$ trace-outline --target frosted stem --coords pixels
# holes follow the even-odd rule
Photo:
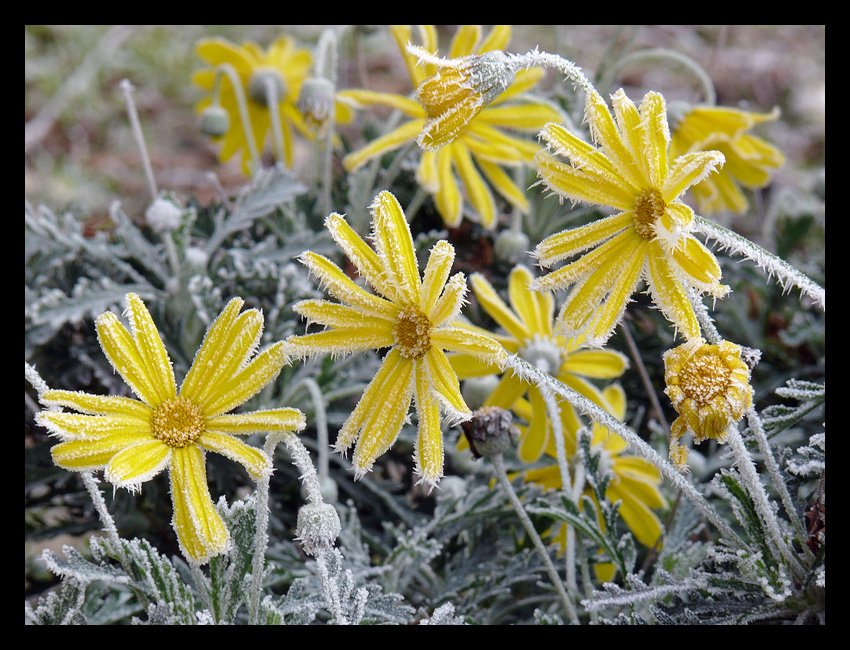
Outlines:
[[[579,623],[575,608],[565,589],[562,581],[555,568],[547,551],[511,485],[507,475],[502,454],[498,453],[489,457],[494,466],[497,479],[499,483],[509,500],[542,560],[552,583],[555,587],[571,622],[575,625]]]
[[[767,273],[768,277],[777,276],[780,285],[785,289],[792,285],[800,289],[802,293],[812,299],[816,305],[825,311],[825,290],[790,264],[738,234],[700,216],[696,216],[693,223],[695,231],[717,241],[723,249],[745,256],[756,264]]]
[[[706,517],[712,522],[725,538],[745,549],[746,545],[705,498],[673,465],[633,431],[599,406],[573,389],[535,367],[515,354],[510,354],[507,360],[507,365],[521,378],[540,387],[545,387],[560,397],[567,400],[583,414],[589,416],[600,424],[620,436],[651,463],[691,500]]]
[[[228,63],[222,63],[217,66],[216,71],[217,74],[225,74],[228,78],[231,84],[237,103],[240,118],[246,143],[252,163],[252,175],[257,173],[262,170],[262,165],[259,153],[253,135],[253,131],[248,110],[247,101],[245,97],[240,77],[234,67]]]
[[[259,606],[262,589],[262,580],[265,568],[265,560],[268,543],[269,499],[269,475],[258,480],[256,494],[256,528],[254,544],[254,551],[252,561],[252,579],[248,602],[249,610],[249,624],[254,625],[258,624]]]
[[[138,146],[152,202],[158,198],[158,191],[151,164],[132,93],[135,88],[128,79],[123,79],[120,83],[120,87],[124,94],[127,106],[127,110],[132,130]]]
[[[280,115],[280,107],[276,84],[273,78],[267,77],[265,80],[265,89],[269,113],[270,113],[276,151],[278,162],[284,165],[286,164],[283,130]]]
[[[535,49],[521,55],[509,54],[514,69],[534,66],[538,67],[553,68],[559,71],[581,88],[587,95],[596,90],[578,65],[560,56]]]

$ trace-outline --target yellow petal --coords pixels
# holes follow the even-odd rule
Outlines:
[[[392,346],[395,342],[393,334],[393,323],[386,321],[376,321],[367,325],[335,330],[328,330],[302,336],[291,336],[286,340],[285,350],[287,358],[300,359],[315,355],[327,354],[336,355],[346,355],[355,352]]]
[[[36,415],[36,422],[41,426],[47,428],[50,433],[65,439],[90,439],[101,438],[118,433],[137,436],[150,436],[151,428],[150,412],[141,416],[120,414],[114,415],[85,415],[55,411],[43,411]]]
[[[123,415],[150,422],[152,410],[149,406],[135,399],[117,396],[94,395],[79,391],[51,390],[43,391],[39,396],[40,403],[47,407],[54,406],[61,406],[67,408],[72,408],[82,413],[93,415]]]
[[[516,376],[510,373],[505,373],[501,378],[497,386],[485,402],[485,406],[497,406],[506,409],[511,409],[517,401],[528,390],[529,385]]]
[[[433,326],[452,323],[459,314],[462,307],[466,302],[465,298],[467,291],[466,279],[463,273],[458,272],[450,278],[446,284],[442,294],[427,315]]]
[[[96,326],[99,343],[109,361],[122,377],[127,384],[139,398],[151,407],[155,407],[159,405],[158,393],[153,379],[149,376],[146,365],[137,347],[135,340],[114,314],[109,311],[96,318]]]
[[[509,297],[511,305],[524,324],[527,331],[532,334],[546,335],[551,333],[551,314],[547,312],[548,307],[543,301],[544,297],[530,289],[530,285],[535,278],[526,266],[518,265],[510,272],[508,285]]]
[[[346,156],[343,160],[343,165],[348,172],[354,171],[373,158],[398,148],[404,144],[415,139],[425,124],[425,118],[408,121],[387,134],[373,140],[366,146]]]
[[[272,469],[272,463],[268,456],[261,450],[246,444],[230,435],[216,431],[205,431],[203,435],[198,439],[197,444],[204,449],[218,453],[227,458],[242,465],[255,481],[270,474]]]
[[[531,417],[527,431],[520,441],[518,448],[518,454],[523,461],[529,463],[537,462],[544,450],[549,436],[549,420],[546,405],[540,390],[532,386],[528,391],[531,408]]]
[[[214,416],[206,419],[206,430],[242,435],[274,431],[299,431],[304,429],[306,425],[305,416],[301,411],[293,408],[278,408],[244,413]]]
[[[171,447],[156,439],[150,439],[125,447],[111,458],[106,468],[105,479],[118,487],[127,487],[131,489],[151,479],[163,470],[168,464],[172,455]]]
[[[370,293],[356,284],[335,264],[325,257],[307,250],[299,257],[299,261],[319,280],[321,286],[335,298],[362,311],[366,314],[390,319],[394,319],[398,311],[398,307],[381,297]]]
[[[196,46],[196,51],[198,55],[208,63],[214,66],[224,63],[228,63],[234,66],[238,72],[247,74],[251,72],[254,62],[245,50],[221,37],[214,37],[199,40]]]
[[[587,95],[586,102],[586,116],[594,141],[598,143],[607,159],[613,164],[618,171],[633,187],[639,188],[644,185],[634,157],[622,139],[612,116],[602,97],[595,91]]]
[[[229,411],[251,398],[277,376],[285,362],[284,342],[279,342],[265,348],[227,382],[214,391],[206,401],[200,405],[205,415],[210,416],[218,415]]]
[[[439,186],[435,196],[435,204],[446,225],[450,227],[457,227],[462,219],[462,199],[457,182],[452,171],[452,159],[451,152],[447,149],[442,149],[436,153],[437,165],[437,174]]]
[[[721,277],[721,270],[717,261],[713,254],[694,237],[689,236],[684,238],[682,243],[673,250],[671,256],[683,271],[697,282],[709,285],[714,285],[718,283]]]
[[[517,340],[524,340],[531,337],[531,333],[528,328],[511,310],[484,276],[479,273],[473,273],[470,278],[470,282],[474,294],[484,311],[488,314]]]
[[[443,475],[444,450],[438,402],[430,395],[427,377],[419,365],[415,374],[415,403],[419,421],[416,445],[414,450],[415,470],[421,481],[432,489]]]
[[[439,349],[432,347],[423,358],[425,371],[431,388],[431,394],[441,403],[451,420],[458,421],[465,420],[471,415],[471,411],[462,397],[458,379],[445,354]]]
[[[643,503],[628,491],[619,489],[619,486],[612,486],[606,492],[606,496],[610,501],[622,500],[619,512],[623,520],[640,543],[651,548],[655,545],[662,533],[661,524],[656,515]]]
[[[720,169],[725,161],[724,155],[718,151],[702,151],[683,155],[675,159],[671,165],[669,175],[663,185],[659,186],[664,201],[668,204],[685,192],[688,188],[700,182],[713,172]]]
[[[106,436],[90,439],[71,440],[57,444],[50,449],[53,461],[56,465],[68,470],[77,471],[102,468],[107,465],[111,458],[127,447],[150,440],[150,435],[145,435],[118,433],[114,433]]]
[[[621,180],[614,177],[600,174],[591,169],[579,169],[559,161],[547,151],[541,150],[535,156],[534,161],[539,175],[548,188],[562,197],[574,201],[585,201],[593,204],[610,206],[622,210],[629,210],[633,208],[635,196],[624,186]]]
[[[374,250],[354,231],[341,215],[333,213],[325,219],[325,226],[335,241],[343,250],[348,258],[354,265],[359,273],[371,286],[391,300],[397,299],[395,292],[388,286],[381,262]]]
[[[472,54],[481,37],[481,25],[461,25],[452,40],[449,55],[450,59],[458,58]]]
[[[207,484],[203,452],[194,445],[174,450],[170,468],[171,492],[174,509],[172,523],[178,538],[181,550],[186,558],[191,562],[201,564],[206,562],[213,556],[226,552],[230,545],[229,532],[215,509]]]
[[[476,163],[489,182],[503,198],[515,208],[526,214],[529,212],[529,204],[525,194],[514,182],[508,174],[500,167],[496,164],[480,158],[476,158]]]
[[[537,245],[533,254],[541,265],[546,267],[565,259],[590,248],[628,227],[632,223],[633,213],[629,211],[596,220],[589,224],[557,233],[546,238]]]
[[[239,298],[233,298],[228,303],[207,331],[203,342],[181,386],[180,395],[191,401],[196,401],[196,396],[201,393],[205,386],[209,384],[209,379],[216,371],[216,355],[220,353],[226,344],[233,326],[245,301]]]
[[[317,323],[329,327],[344,329],[372,327],[378,330],[384,329],[388,321],[386,318],[367,315],[355,308],[323,300],[303,300],[292,305],[292,309],[311,323]]]
[[[387,274],[388,283],[394,287],[399,296],[403,298],[409,306],[419,304],[421,282],[410,229],[403,211],[395,196],[386,190],[377,195],[370,208],[373,219],[373,238],[378,256]]]
[[[459,142],[451,145],[451,150],[460,178],[466,189],[469,201],[485,228],[493,228],[496,224],[496,209],[493,197],[488,187],[477,170],[467,147]]]
[[[647,167],[650,182],[653,187],[662,187],[667,179],[669,169],[668,160],[668,150],[670,142],[670,134],[667,120],[665,100],[661,94],[654,92],[649,92],[644,96],[639,109],[645,141],[645,146],[643,159]]]
[[[501,345],[492,337],[460,327],[441,327],[431,331],[431,344],[441,349],[457,352],[464,352],[498,365],[503,365],[507,357],[507,353]]]
[[[695,339],[700,336],[700,328],[691,304],[681,283],[668,263],[663,251],[657,242],[652,242],[649,247],[648,258],[648,273],[647,277],[650,295],[664,316],[689,340]]]
[[[455,251],[453,246],[445,240],[440,240],[435,243],[430,252],[428,260],[423,276],[419,308],[424,313],[428,314],[435,305],[443,291],[451,271],[455,256]]]
[[[628,359],[622,354],[613,350],[580,350],[568,355],[561,367],[560,372],[567,372],[597,379],[609,379],[619,377],[628,366]]]
[[[176,396],[176,384],[170,360],[161,338],[148,310],[137,294],[129,293],[126,298],[128,315],[139,352],[154,386],[160,403]]]

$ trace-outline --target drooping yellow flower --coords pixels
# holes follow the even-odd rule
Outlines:
[[[206,91],[214,91],[217,67],[226,64],[232,66],[240,79],[242,90],[246,98],[252,133],[246,135],[240,115],[236,94],[228,76],[222,78],[219,97],[220,105],[229,115],[229,128],[221,138],[220,161],[227,161],[237,152],[242,151],[242,170],[246,175],[250,173],[250,151],[247,138],[251,137],[257,151],[261,153],[272,126],[272,117],[269,107],[267,83],[273,84],[277,100],[277,107],[282,132],[285,164],[291,167],[293,158],[293,128],[307,137],[312,137],[310,130],[296,104],[303,84],[312,64],[312,56],[308,49],[297,48],[292,38],[284,36],[275,41],[266,51],[250,40],[238,45],[220,37],[202,39],[195,45],[198,56],[214,67],[196,72],[193,77],[194,83]],[[196,105],[200,113],[214,102],[212,97],[206,97]]]
[[[694,211],[677,198],[689,187],[696,184],[724,162],[723,154],[715,151],[690,152],[671,160],[667,157],[670,138],[663,96],[655,92],[646,93],[638,109],[620,88],[612,97],[614,117],[598,92],[588,93],[585,116],[598,149],[584,142],[560,125],[550,124],[540,133],[551,151],[542,150],[536,157],[537,170],[544,184],[563,198],[613,207],[619,212],[584,226],[552,235],[538,245],[533,253],[544,267],[580,254],[577,259],[535,281],[534,288],[546,292],[575,285],[559,313],[559,325],[567,338],[584,333],[590,346],[602,346],[612,334],[640,280],[644,278],[656,306],[687,340],[700,336],[699,325],[686,292],[689,288],[721,298],[729,289],[719,283],[721,272],[715,256],[691,234]],[[561,162],[556,156],[564,156],[569,162]]]
[[[761,123],[778,119],[779,110],[775,109],[769,113],[756,113],[735,108],[708,106],[695,106],[683,111],[681,118],[674,118],[670,154],[674,157],[694,152],[712,149],[719,151],[725,156],[726,162],[719,172],[692,186],[691,191],[703,216],[726,209],[737,214],[745,212],[749,206],[747,199],[741,190],[741,186],[752,188],[764,187],[770,182],[771,172],[784,164],[784,157],[781,151],[762,139],[749,133],[752,128]]]
[[[325,257],[308,251],[299,259],[340,303],[321,300],[304,300],[292,307],[310,322],[326,326],[326,331],[288,338],[286,342],[286,355],[297,358],[329,353],[335,355],[389,347],[380,368],[340,430],[334,448],[343,453],[354,444],[353,462],[356,479],[370,471],[376,459],[393,445],[407,416],[412,397],[418,416],[418,436],[414,454],[415,470],[422,482],[433,488],[443,474],[443,447],[439,408],[453,421],[463,421],[472,415],[460,392],[458,379],[443,350],[467,352],[500,365],[508,355],[495,339],[453,325],[465,300],[466,280],[461,272],[449,277],[454,258],[454,248],[445,240],[438,241],[431,250],[424,274],[420,277],[411,234],[401,206],[391,193],[384,191],[376,197],[371,207],[374,250],[336,213],[326,218],[326,228],[375,293],[369,293],[349,279],[339,267]]]
[[[690,430],[696,443],[710,438],[722,444],[726,439],[728,427],[741,419],[745,411],[752,406],[753,389],[750,385],[750,370],[741,358],[741,347],[728,341],[722,341],[717,345],[708,344],[702,339],[696,339],[664,353],[666,393],[679,416],[671,426],[670,459],[680,469],[686,468],[687,448],[678,443],[679,438]]]
[[[655,467],[640,457],[627,453],[627,444],[621,437],[595,422],[591,426],[593,447],[601,451],[600,466],[601,471],[612,471],[613,477],[605,493],[606,499],[612,503],[620,502],[619,514],[638,541],[649,548],[655,546],[662,531],[661,523],[653,510],[666,507],[668,503],[660,491],[661,475]],[[557,464],[525,471],[525,480],[537,483],[548,489],[562,489],[561,473]],[[602,393],[614,416],[621,420],[625,417],[626,409],[625,393],[617,383],[605,388]],[[575,436],[565,436],[568,457],[573,457],[578,449]],[[610,579],[611,568],[606,566],[607,576],[600,576],[603,580]],[[562,527],[556,535],[563,541],[565,532]],[[592,491],[588,487],[584,492],[593,498]]]
[[[105,479],[116,486],[136,490],[166,468],[169,472],[174,512],[172,522],[183,554],[190,562],[201,564],[230,548],[230,534],[214,507],[207,483],[204,453],[213,451],[243,465],[255,480],[272,472],[271,462],[265,453],[233,437],[256,432],[303,430],[305,418],[297,409],[283,408],[236,414],[227,413],[252,397],[278,374],[285,360],[281,341],[255,354],[263,326],[263,316],[255,308],[239,314],[244,301],[234,297],[211,326],[178,392],[168,352],[142,299],[131,293],[126,296],[129,331],[111,311],[99,316],[96,322],[98,337],[104,353],[138,399],[50,389],[39,396],[42,403],[51,409],[37,414],[37,422],[64,441],[51,448],[53,460],[58,466],[74,471],[105,469]],[[55,407],[71,408],[80,413],[63,412]]]
[[[454,125],[450,129],[457,138],[440,149],[423,151],[416,175],[419,185],[433,195],[436,206],[446,225],[454,227],[459,225],[466,209],[488,229],[496,226],[497,210],[491,187],[511,205],[524,212],[530,209],[524,192],[510,177],[506,170],[530,162],[539,147],[537,143],[510,135],[505,131],[536,132],[547,123],[562,119],[557,111],[546,105],[519,98],[543,77],[543,69],[516,70],[513,83],[498,97],[494,86],[480,86],[470,95],[456,84],[449,86],[459,93],[455,98],[465,102],[460,121],[444,120],[442,126]],[[386,106],[411,119],[344,158],[345,169],[352,171],[369,161],[416,139],[438,110],[443,114],[448,107],[438,102],[426,85],[423,91],[433,116],[415,99],[397,94],[358,90],[340,91],[339,96],[358,106]],[[482,39],[481,26],[466,25],[459,28],[451,43],[448,57],[455,59],[470,57],[481,64],[475,69],[484,70],[482,62],[498,56],[495,52],[506,48],[512,29],[506,25],[495,26],[486,38]],[[410,26],[392,26],[392,33],[407,65],[414,88],[420,87],[425,79],[439,72],[440,66],[409,53],[405,49],[411,40]],[[421,48],[427,52],[437,52],[437,34],[434,26],[420,26]],[[489,103],[477,104],[485,94]],[[452,75],[451,71],[443,68],[442,75]]]
[[[612,379],[620,376],[628,366],[627,358],[616,350],[587,350],[580,339],[568,340],[554,333],[554,301],[551,295],[545,295],[529,290],[534,276],[526,266],[518,265],[510,272],[508,285],[510,308],[483,275],[476,273],[469,278],[473,292],[482,308],[505,332],[494,336],[508,352],[514,353],[555,377],[589,399],[610,410],[601,391],[588,379]],[[525,416],[529,424],[523,431],[518,448],[519,457],[526,462],[534,462],[546,451],[554,455],[555,446],[543,396],[538,387],[509,372],[504,374],[484,405],[511,409]],[[466,354],[452,354],[449,359],[461,379],[499,373],[499,368]],[[573,437],[582,425],[573,406],[564,400],[561,404],[562,428]],[[466,447],[465,438],[460,438],[459,447]]]

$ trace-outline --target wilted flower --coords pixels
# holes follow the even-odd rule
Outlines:
[[[341,304],[322,300],[307,300],[294,304],[293,309],[310,321],[330,328],[318,333],[290,337],[286,342],[286,354],[296,359],[322,353],[343,354],[371,349],[390,348],[378,371],[365,390],[359,402],[340,430],[334,448],[343,453],[354,443],[353,461],[356,479],[370,471],[375,460],[393,445],[406,419],[413,397],[420,422],[414,457],[419,480],[433,488],[443,472],[443,448],[439,407],[454,421],[469,419],[471,412],[460,393],[458,379],[443,350],[467,352],[500,365],[505,361],[507,352],[492,338],[453,325],[465,300],[466,282],[462,272],[449,277],[455,253],[448,241],[440,240],[432,248],[424,275],[420,277],[411,234],[401,206],[390,192],[379,193],[371,207],[374,250],[352,230],[341,215],[331,214],[325,222],[329,232],[377,295],[366,291],[346,276],[341,269],[324,257],[309,251],[299,258]]]
[[[749,133],[752,128],[761,123],[778,119],[779,111],[775,109],[769,113],[756,113],[735,108],[710,106],[696,106],[685,109],[671,110],[671,121],[673,128],[670,151],[672,157],[705,150],[717,150],[725,156],[726,161],[722,169],[715,174],[692,186],[691,191],[701,212],[705,215],[724,210],[742,214],[750,206],[740,187],[759,188],[769,184],[772,171],[783,165],[784,159],[783,153],[764,140]],[[673,116],[681,111],[681,116]]]
[[[581,227],[555,234],[542,241],[533,252],[543,267],[582,253],[578,259],[534,281],[535,290],[549,291],[575,285],[559,313],[559,324],[566,337],[584,333],[590,346],[602,346],[612,334],[640,280],[645,279],[656,306],[688,340],[698,337],[701,331],[686,291],[689,287],[721,298],[729,289],[719,283],[721,272],[714,255],[690,234],[695,213],[677,197],[724,162],[723,154],[715,151],[693,152],[668,160],[669,135],[664,98],[656,92],[647,93],[638,109],[620,88],[612,97],[614,117],[598,92],[587,94],[586,117],[598,149],[584,142],[561,126],[550,124],[540,133],[551,151],[542,150],[536,157],[537,170],[544,184],[563,198],[614,207],[618,213]],[[569,164],[559,161],[556,156],[567,157]]]
[[[440,142],[444,141],[444,127],[451,129],[454,140],[441,148],[422,152],[416,175],[419,185],[433,195],[436,207],[447,226],[459,226],[467,207],[486,229],[496,227],[496,205],[491,187],[515,208],[527,213],[529,207],[524,190],[516,185],[504,168],[530,163],[539,146],[536,142],[515,137],[504,131],[536,132],[548,122],[561,120],[560,114],[548,105],[519,98],[542,78],[544,71],[538,68],[517,70],[510,84],[506,70],[495,74],[486,62],[494,63],[506,56],[497,50],[505,49],[512,33],[509,25],[497,25],[483,40],[480,25],[463,25],[451,41],[448,58],[466,61],[471,67],[444,68],[429,57],[420,59],[406,49],[412,36],[410,26],[395,25],[391,30],[407,65],[414,88],[419,88],[429,104],[425,107],[413,98],[399,94],[357,90],[340,91],[339,97],[359,106],[384,106],[399,111],[410,119],[346,157],[343,162],[346,169],[352,171],[369,161],[416,139],[430,121],[440,125]],[[462,102],[455,113],[433,92],[438,86],[422,82],[438,72],[454,98]],[[421,26],[421,52],[437,52],[437,36],[435,26]],[[509,87],[500,94],[495,91],[507,83]]]
[[[741,419],[745,410],[752,406],[753,390],[749,383],[750,377],[749,368],[741,358],[741,347],[728,341],[722,341],[717,345],[707,344],[703,339],[696,339],[664,353],[666,393],[679,416],[671,426],[670,458],[679,469],[685,468],[688,449],[678,444],[679,438],[690,430],[696,443],[710,438],[722,444],[726,439],[728,427]]]
[[[200,564],[230,548],[230,536],[213,503],[206,480],[205,452],[213,451],[243,465],[255,481],[271,473],[271,462],[265,453],[233,437],[257,432],[302,430],[305,425],[304,415],[296,409],[284,408],[236,414],[225,414],[252,397],[278,374],[284,362],[282,341],[255,353],[263,326],[263,316],[254,308],[241,314],[242,299],[231,300],[209,330],[178,393],[171,362],[151,316],[141,299],[133,293],[126,296],[130,331],[109,311],[96,319],[98,338],[105,354],[138,399],[50,389],[39,395],[45,407],[67,407],[80,413],[46,410],[38,414],[37,422],[64,441],[51,448],[53,460],[59,466],[76,472],[105,468],[105,480],[133,491],[168,467],[174,511],[172,523],[184,555],[191,562]]]
[[[607,409],[607,405],[601,392],[590,379],[612,379],[620,376],[628,366],[627,360],[621,353],[611,350],[590,350],[578,339],[568,340],[554,333],[554,301],[551,295],[543,295],[528,288],[534,277],[527,267],[518,264],[510,273],[508,284],[510,308],[481,273],[473,274],[470,279],[472,290],[482,308],[505,331],[493,335],[508,352],[516,353],[522,358],[555,377],[581,394]],[[518,400],[528,408],[520,407],[530,425],[523,430],[518,449],[519,457],[527,462],[535,462],[547,449],[554,454],[554,446],[543,396],[539,387],[510,372],[506,372],[483,405],[509,409],[517,405]],[[464,379],[499,372],[499,368],[466,354],[452,354],[449,358],[459,377]],[[573,437],[581,425],[577,414],[569,402],[563,402],[561,408],[564,427]]]

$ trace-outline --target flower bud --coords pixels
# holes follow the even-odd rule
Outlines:
[[[165,198],[158,198],[151,203],[146,210],[145,215],[147,223],[153,231],[159,233],[167,231],[172,231],[180,226],[182,217],[183,211],[180,207],[170,200]]]
[[[506,229],[499,233],[494,243],[494,250],[496,257],[500,260],[511,264],[515,264],[521,261],[530,249],[530,241],[527,235],[521,231],[510,229]]]
[[[305,80],[301,87],[297,104],[298,109],[302,113],[309,124],[315,128],[320,127],[328,121],[334,109],[334,85],[330,80],[322,77],[313,77]]]
[[[199,127],[201,132],[211,137],[220,137],[226,134],[230,126],[230,120],[228,112],[220,106],[210,105],[203,109],[199,116]]]
[[[296,538],[301,544],[305,552],[309,555],[315,555],[318,550],[323,547],[328,548],[334,544],[341,530],[341,524],[338,513],[334,507],[323,502],[317,503],[308,503],[300,509],[297,516],[296,533]]]
[[[498,407],[488,406],[475,411],[471,419],[461,424],[462,429],[469,442],[471,450],[475,458],[495,456],[508,450],[520,434],[518,429],[513,425],[510,411]]]

